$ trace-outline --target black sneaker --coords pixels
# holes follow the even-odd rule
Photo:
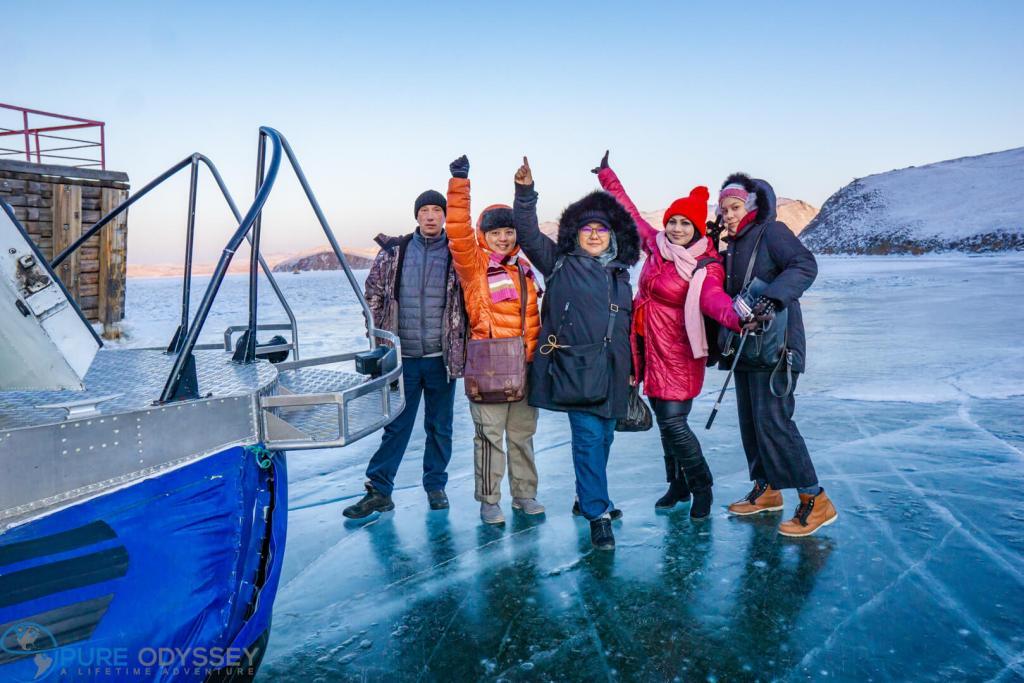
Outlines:
[[[370,484],[365,484],[367,493],[360,501],[344,509],[342,514],[346,517],[352,519],[361,519],[366,517],[375,512],[386,512],[394,509],[394,505],[390,496],[385,496],[374,489]]]
[[[622,510],[613,507],[609,514],[612,521],[616,521],[621,519],[623,515]],[[572,514],[578,517],[583,515],[579,506],[579,501],[575,500],[572,509]]]
[[[591,540],[594,547],[601,550],[615,550],[615,542],[610,519],[606,517],[602,517],[590,522],[591,532]]]
[[[444,490],[436,490],[434,491],[428,491],[427,494],[429,505],[431,510],[440,510],[449,509],[449,501]]]

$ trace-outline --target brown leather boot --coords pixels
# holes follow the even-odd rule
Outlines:
[[[800,494],[800,503],[793,518],[781,524],[778,529],[780,534],[790,537],[802,537],[811,535],[819,529],[832,523],[837,519],[838,513],[822,487],[818,495]]]
[[[755,482],[751,491],[743,498],[729,505],[728,512],[733,515],[744,516],[765,512],[782,510],[784,506],[781,491],[772,488],[768,485]]]

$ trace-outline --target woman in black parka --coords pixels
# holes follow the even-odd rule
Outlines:
[[[767,182],[741,174],[733,174],[726,179],[719,196],[719,213],[728,232],[725,256],[726,274],[725,291],[735,298],[743,289],[750,262],[754,259],[750,277],[760,279],[766,285],[756,302],[750,318],[771,322],[777,311],[787,310],[785,335],[787,353],[774,376],[774,368],[750,367],[739,361],[735,376],[739,424],[753,488],[745,497],[728,506],[731,514],[745,516],[784,509],[781,489],[796,488],[801,500],[794,517],[780,525],[779,533],[788,536],[806,536],[835,521],[838,513],[820,485],[806,445],[793,419],[795,401],[792,391],[799,375],[805,370],[806,340],[799,298],[811,286],[817,275],[816,259],[785,224],[777,220],[775,192]],[[720,368],[729,368],[732,357],[721,360]]]
[[[582,515],[590,521],[592,544],[601,549],[615,548],[610,516],[614,509],[609,496],[606,468],[617,419],[626,415],[631,369],[630,324],[633,294],[627,269],[639,260],[639,238],[632,216],[609,194],[597,190],[567,207],[559,220],[557,242],[540,232],[536,211],[537,195],[526,157],[515,178],[514,223],[521,248],[544,277],[546,291],[543,298],[540,348],[530,368],[530,406],[569,413],[577,494]]]

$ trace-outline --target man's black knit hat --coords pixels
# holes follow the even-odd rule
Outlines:
[[[441,207],[442,211],[446,213],[447,207],[446,199],[444,195],[434,190],[427,190],[418,196],[415,202],[414,209],[414,217],[418,216],[418,212],[423,206],[434,205]]]

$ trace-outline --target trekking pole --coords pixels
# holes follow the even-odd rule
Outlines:
[[[714,405],[706,424],[706,430],[710,430],[717,414],[719,408],[730,383],[732,377],[734,373],[744,345],[749,334],[749,330],[744,329],[741,334],[739,344],[732,365],[722,388]]]

